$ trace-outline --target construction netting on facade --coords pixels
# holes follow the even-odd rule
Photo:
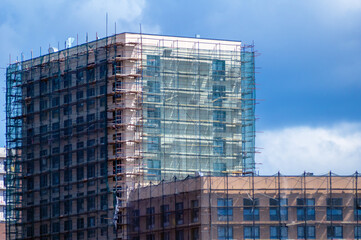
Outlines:
[[[283,239],[361,239],[361,227],[359,223],[361,219],[360,180],[358,173],[350,176],[340,176],[332,174],[317,176],[308,173],[298,176],[284,176],[279,174],[272,176],[239,176],[229,173],[225,173],[221,177],[197,177],[180,180],[164,181],[158,184],[140,188],[132,192],[129,203],[129,236],[136,236],[140,239]]]

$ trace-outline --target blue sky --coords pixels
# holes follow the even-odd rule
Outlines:
[[[221,1],[203,0],[194,1],[156,0],[62,0],[53,1],[43,0],[30,1],[21,0],[1,0],[0,5],[0,78],[0,104],[5,105],[5,70],[11,53],[13,60],[23,52],[26,58],[30,57],[31,49],[37,57],[42,47],[43,54],[49,46],[64,46],[65,38],[79,36],[79,43],[84,43],[87,31],[90,39],[94,39],[97,32],[100,37],[105,37],[105,13],[109,16],[109,33],[114,33],[114,23],[117,22],[117,32],[131,31],[138,32],[140,22],[144,32],[183,36],[193,36],[199,33],[201,37],[240,40],[250,44],[254,41],[256,50],[260,53],[256,60],[257,68],[257,96],[260,100],[256,111],[259,118],[257,125],[257,146],[261,148],[261,153],[256,157],[260,173],[271,174],[279,170],[286,174],[298,174],[305,170],[321,174],[331,170],[341,174],[350,174],[359,169],[361,154],[361,0],[225,0]],[[5,145],[5,109],[0,116],[0,145]]]

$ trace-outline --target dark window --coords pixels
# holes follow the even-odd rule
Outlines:
[[[41,225],[40,226],[40,234],[47,234],[48,232],[48,225],[47,224],[43,224]]]
[[[64,221],[64,231],[71,231],[72,229],[72,220],[66,220],[68,221]]]
[[[91,97],[95,96],[95,88],[91,88],[87,89],[87,97]]]
[[[270,239],[288,239],[288,227],[282,226],[270,226]]]
[[[260,239],[260,230],[259,226],[245,226],[244,229],[244,238],[247,239]]]
[[[88,164],[87,171],[87,178],[91,178],[95,177],[95,165],[93,164],[89,165]]]
[[[169,211],[169,205],[161,205],[161,223],[163,227],[169,226],[170,222],[170,215],[171,213]]]
[[[184,234],[183,230],[177,230],[176,233],[176,240],[183,240],[184,238]]]
[[[52,107],[59,106],[60,104],[60,98],[58,97],[53,97],[52,100]]]
[[[105,193],[103,196],[102,194],[100,198],[101,208],[103,210],[107,210],[108,206],[108,197]]]
[[[48,206],[46,205],[41,205],[40,208],[40,215],[42,219],[47,218],[48,216]]]
[[[233,227],[231,226],[219,226],[217,227],[218,239],[233,239]]]
[[[218,221],[233,221],[233,199],[219,198],[217,200],[217,209]]]
[[[60,223],[58,222],[56,222],[52,224],[52,232],[60,232]]]
[[[77,179],[78,181],[83,179],[84,177],[84,168],[82,167],[78,167],[77,170]]]
[[[147,229],[151,229],[154,228],[155,222],[155,211],[154,207],[151,207],[146,209],[146,227]]]
[[[84,228],[84,219],[82,218],[78,218],[77,221],[77,229],[81,229]]]
[[[72,202],[71,200],[67,200],[65,201],[64,202],[64,214],[68,214],[72,213]]]
[[[81,199],[77,199],[77,212],[79,213],[84,211],[84,200],[82,197]]]
[[[253,200],[251,199],[244,198],[243,201],[244,208],[243,209],[243,213],[244,221],[254,221],[252,220],[258,221],[259,219],[259,206],[258,208],[259,203],[259,199],[257,198]]]
[[[83,91],[78,91],[77,90],[76,95],[77,100],[81,99],[85,96],[84,95]]]
[[[90,196],[88,197],[87,198],[87,209],[88,211],[96,209],[95,208],[95,196]]]
[[[298,221],[311,220],[315,220],[315,199],[304,199],[301,198],[297,199],[297,219]]]
[[[342,198],[328,198],[327,201],[327,221],[333,221],[331,220],[338,221],[342,221],[343,219],[343,213],[342,202]]]
[[[225,61],[223,60],[213,60],[212,63],[212,76],[214,81],[224,81],[225,79]]]
[[[298,239],[315,239],[316,237],[316,233],[315,226],[298,226],[297,229],[297,233]]]
[[[269,208],[270,218],[271,221],[287,221],[288,219],[288,206],[287,208],[288,203],[288,199],[284,198],[280,198],[282,199],[270,199],[270,206],[273,206]],[[277,207],[272,207],[275,206]]]
[[[58,202],[56,202],[52,204],[52,217],[55,217],[60,215],[60,203]]]
[[[343,238],[343,227],[341,226],[328,226],[327,229],[327,237],[328,239],[339,238]]]
[[[72,95],[71,94],[67,94],[65,95],[64,96],[64,104],[69,104],[72,100]]]
[[[354,220],[357,221],[357,220],[360,221],[361,219],[361,200],[360,198],[356,198],[354,201]]]
[[[59,172],[53,172],[52,175],[52,185],[59,185],[60,181],[60,177]]]
[[[199,220],[199,209],[198,200],[192,200],[191,203],[191,221],[194,222],[198,222]]]
[[[41,100],[40,103],[40,110],[43,110],[47,108],[48,106],[48,101],[46,100]]]
[[[361,226],[358,226],[354,227],[354,235],[355,239],[361,239]]]
[[[86,226],[91,227],[95,227],[95,217],[88,217],[88,225]]]
[[[175,204],[176,223],[177,225],[179,224],[183,224],[183,202],[180,202]]]

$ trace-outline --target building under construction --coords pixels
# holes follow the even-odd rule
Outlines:
[[[204,174],[216,176],[225,171],[233,171],[243,175],[254,172],[255,100],[254,55],[253,46],[246,46],[237,41],[233,41],[123,33],[61,50],[12,64],[7,69],[6,111],[7,169],[7,239],[128,239],[130,218],[127,208],[130,192],[137,187],[170,179]]]
[[[340,176],[333,174],[318,176],[308,173],[298,176],[284,176],[279,174],[272,176],[239,176],[235,174],[224,172],[223,176],[213,177],[206,176],[192,177],[183,180],[163,181],[157,184],[139,188],[131,192],[129,200],[130,223],[128,231],[131,239],[148,240],[158,239],[165,240],[176,239],[201,240],[222,239],[347,239],[361,239],[361,209],[360,176],[357,172],[353,175],[345,176]]]

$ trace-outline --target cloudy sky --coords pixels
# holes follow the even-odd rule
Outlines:
[[[323,174],[331,170],[340,174],[351,174],[361,169],[361,0],[224,0],[220,1],[212,0],[71,0],[0,0],[0,7],[0,104],[5,108],[5,68],[9,62],[9,53],[13,61],[22,53],[28,59],[32,50],[35,56],[45,52],[49,46],[64,46],[64,42],[68,36],[79,37],[79,43],[84,43],[87,32],[91,41],[97,34],[101,37],[105,37],[105,14],[109,16],[109,34],[115,33],[114,22],[118,33],[127,31],[138,32],[140,22],[143,32],[183,36],[194,36],[199,33],[201,37],[240,40],[250,44],[254,41],[256,49],[260,54],[256,61],[258,69],[257,80],[257,98],[260,99],[257,108],[257,146],[261,152],[256,157],[260,174],[272,174],[278,171],[285,174],[299,174],[305,171]],[[0,131],[5,133],[5,110],[0,115]],[[5,146],[4,133],[0,137],[0,145]]]

